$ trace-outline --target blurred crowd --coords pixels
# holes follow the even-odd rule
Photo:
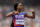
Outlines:
[[[12,17],[6,17],[6,14],[10,13],[10,12],[16,11],[14,9],[13,5],[17,2],[21,2],[23,4],[23,9],[22,9],[22,12],[26,12],[27,14],[32,15],[32,13],[30,12],[30,10],[34,10],[35,13],[35,19],[29,19],[29,18],[25,18],[24,20],[26,21],[24,21],[24,27],[40,27],[40,3],[39,2],[38,3],[36,3],[37,1],[36,0],[0,0],[0,27],[10,27],[10,25],[12,20]],[[33,1],[36,1],[36,2]],[[38,1],[40,1],[38,0]],[[37,6],[36,6],[37,5]]]
[[[31,14],[30,10],[34,10],[35,14],[35,19],[33,19],[25,18],[25,20],[24,27],[40,27],[40,6],[35,7],[31,7],[23,6],[23,8],[22,12],[26,12],[27,14],[32,15],[32,12]],[[10,27],[12,19],[12,17],[6,17],[6,13],[7,14],[11,12],[15,11],[13,7],[14,6],[0,6],[0,27]]]

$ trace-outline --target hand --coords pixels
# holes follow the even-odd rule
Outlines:
[[[15,14],[15,11],[12,13]]]
[[[18,14],[19,16],[19,12],[16,12],[14,10],[13,14],[15,15],[15,12],[17,16]]]
[[[19,12],[14,12],[18,15],[19,15]]]

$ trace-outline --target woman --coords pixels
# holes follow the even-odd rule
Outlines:
[[[24,18],[26,17],[34,19],[35,18],[35,14],[33,10],[30,12],[32,12],[32,16],[31,16],[26,13],[21,13],[22,8],[22,4],[20,3],[16,3],[14,6],[14,8],[16,11],[11,12],[5,16],[9,17],[7,16],[12,16],[13,18],[12,22],[11,27],[13,27],[13,23],[14,23],[14,27],[24,27]]]

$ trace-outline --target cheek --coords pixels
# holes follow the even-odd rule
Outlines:
[[[19,6],[19,8],[22,8],[22,6]]]

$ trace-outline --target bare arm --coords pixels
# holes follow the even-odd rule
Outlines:
[[[6,15],[6,17],[8,17],[12,15],[14,13],[11,12]]]
[[[35,19],[35,13],[36,12],[32,11],[32,16],[27,14],[23,15],[26,17],[30,18]]]
[[[11,12],[7,14],[6,17],[9,17],[13,15],[13,17],[15,12]]]

